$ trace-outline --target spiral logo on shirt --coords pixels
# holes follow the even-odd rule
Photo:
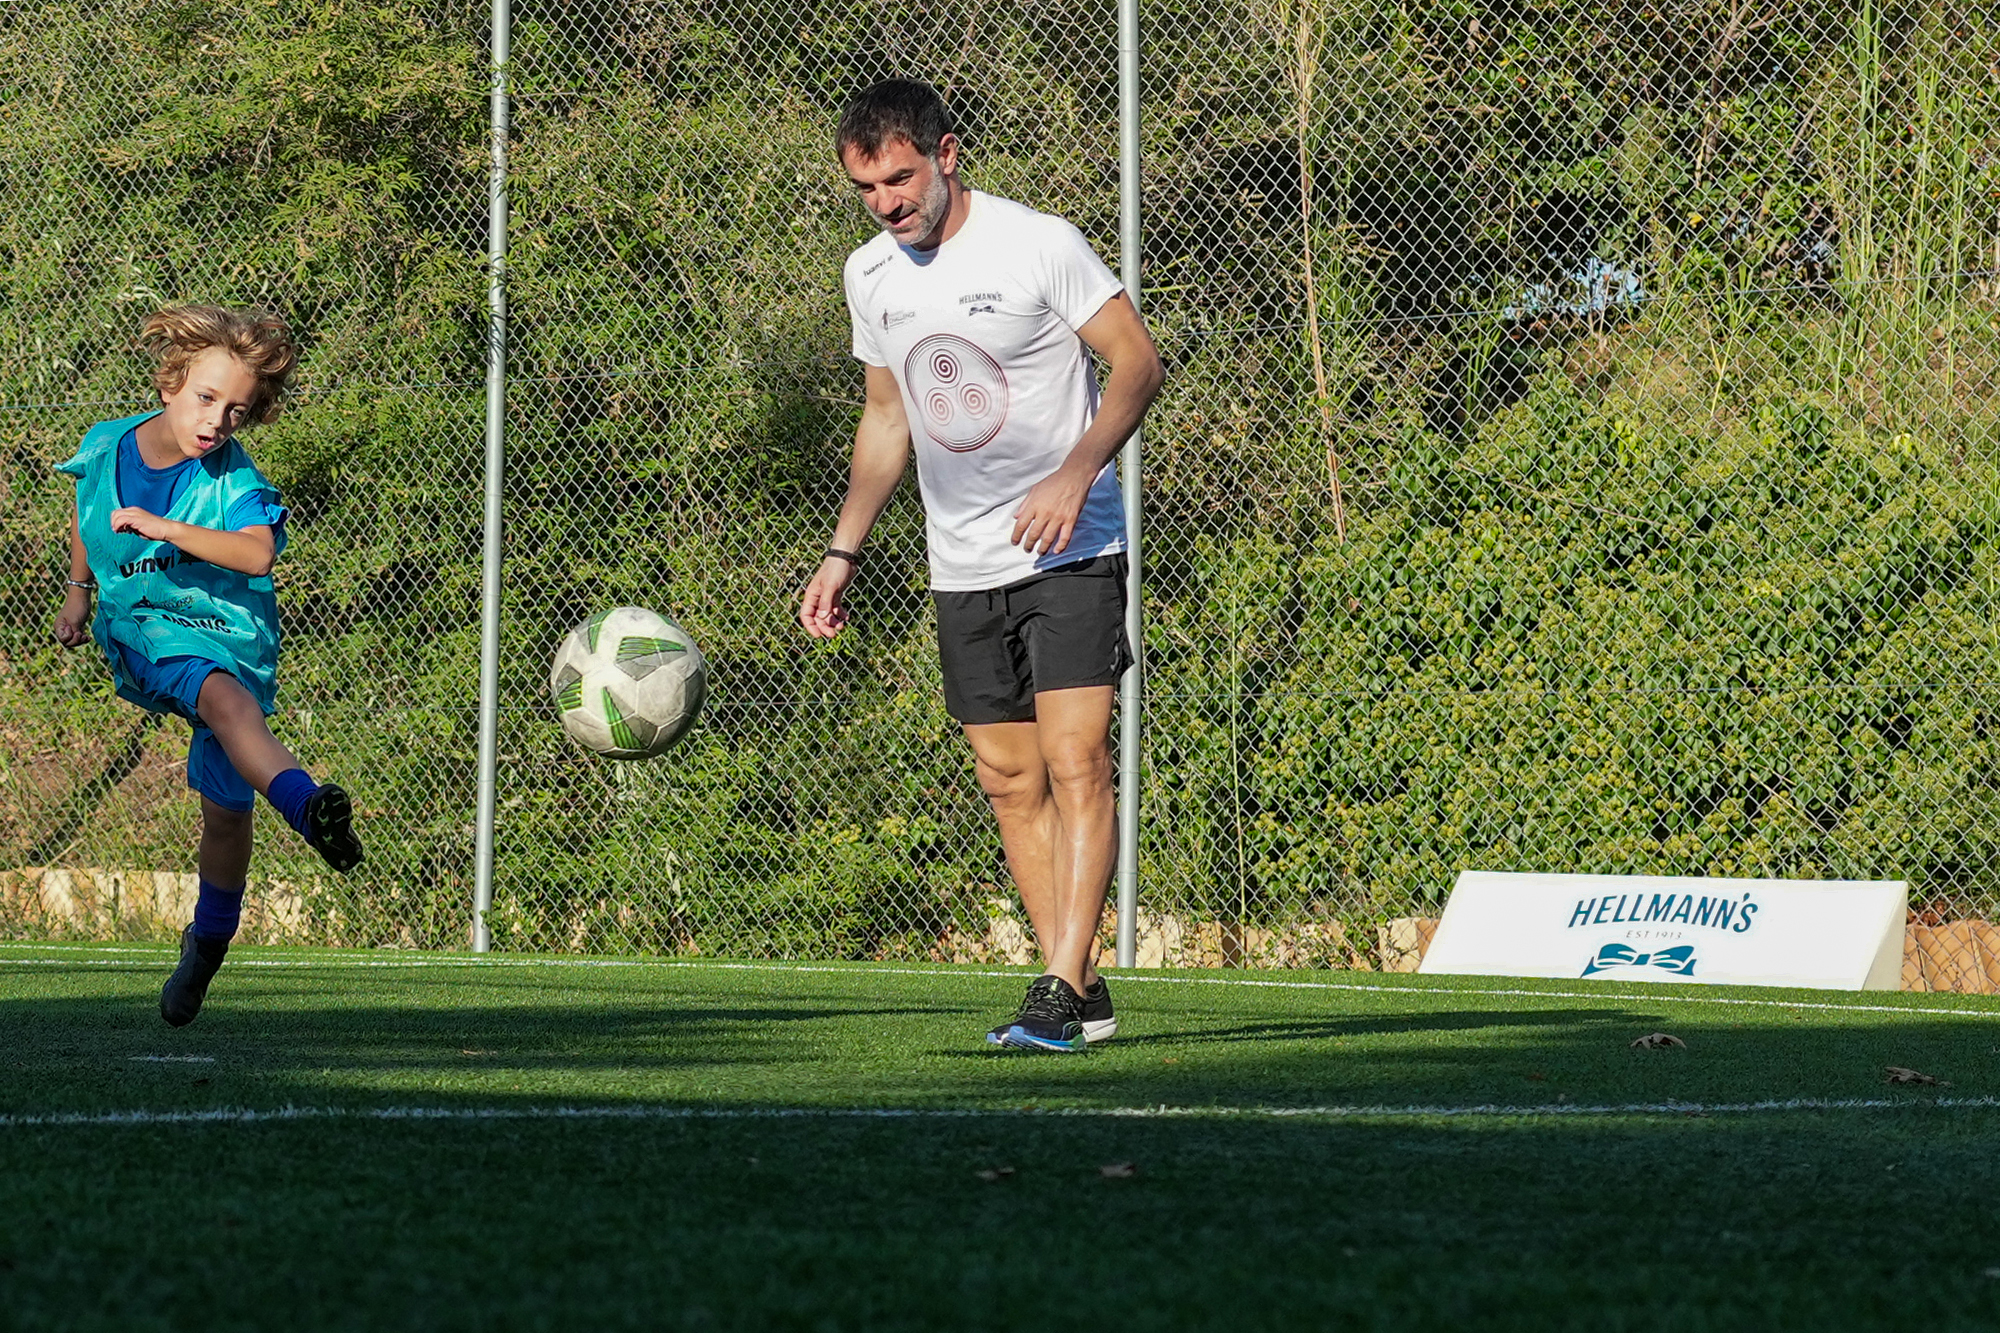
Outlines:
[[[941,446],[954,452],[971,452],[984,446],[997,436],[1008,415],[1009,395],[1005,373],[993,357],[963,337],[939,333],[920,340],[906,357],[904,378],[908,393],[918,408],[926,433]]]

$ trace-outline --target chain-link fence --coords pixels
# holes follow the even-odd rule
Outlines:
[[[1940,969],[1984,966],[1979,921],[1995,911],[1996,407],[2000,407],[2000,15],[1983,6],[1573,0],[1546,4],[1147,0],[1142,9],[1144,305],[1170,369],[1146,434],[1148,668],[1139,862],[1144,960],[1400,966],[1460,868],[1907,878]],[[838,279],[843,255],[871,232],[830,152],[831,120],[849,91],[888,73],[932,80],[960,115],[973,184],[1071,219],[1119,263],[1117,21],[1110,4],[519,0],[513,6],[508,450],[495,938],[498,947],[960,958],[1022,957],[1026,941],[964,745],[941,708],[915,498],[902,495],[879,528],[848,636],[810,645],[790,617],[837,509],[859,396]],[[7,929],[160,932],[183,903],[195,815],[177,772],[184,735],[112,702],[98,663],[50,644],[67,492],[47,475],[89,421],[140,408],[136,322],[162,300],[264,301],[291,315],[310,345],[294,406],[250,443],[293,507],[293,543],[278,576],[287,621],[280,733],[358,793],[371,862],[352,882],[324,878],[289,835],[266,827],[254,874],[265,937],[458,945],[470,920],[477,687],[488,47],[484,6],[299,3],[219,8],[128,2],[0,7],[0,425],[8,446],[0,819]],[[608,765],[561,740],[542,683],[553,643],[592,609],[630,601],[672,611],[710,656],[712,700],[698,731],[661,762]]]

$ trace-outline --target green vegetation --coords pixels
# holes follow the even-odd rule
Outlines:
[[[166,1030],[154,1010],[166,950],[10,944],[0,954],[0,1257],[12,1329],[331,1327],[1046,1328],[1086,1296],[1110,1327],[1585,1328],[1987,1326],[1994,1304],[1991,1202],[2000,1183],[1994,1001],[1413,977],[1359,987],[1242,986],[1201,972],[1116,979],[1122,1035],[1084,1058],[988,1054],[977,1034],[1018,996],[1021,973],[521,959],[490,962],[415,953],[237,950],[194,1027]],[[273,1111],[318,1111],[318,1117],[108,1123],[118,1113]],[[1725,1110],[1727,1105],[1799,1098],[1845,1103],[1825,1109]],[[1889,1064],[1950,1081],[1950,1088],[1886,1085]],[[1664,1029],[1686,1048],[1635,1051],[1633,1038]],[[1311,1108],[1362,1108],[1358,1115],[1268,1113]]]
[[[1994,911],[1995,406],[2000,403],[1992,15],[1933,4],[1477,5],[1147,4],[1148,311],[1170,359],[1170,388],[1148,429],[1150,692],[1142,882],[1153,910],[1366,941],[1368,922],[1429,909],[1460,868],[1897,876],[1951,912]],[[918,515],[906,498],[881,530],[847,642],[812,648],[789,620],[836,503],[856,392],[836,274],[865,230],[825,145],[834,105],[855,83],[895,69],[936,79],[965,116],[975,182],[1071,217],[1114,256],[1116,156],[1112,14],[799,1],[778,7],[521,1],[516,8],[511,434],[497,941],[506,948],[925,958],[948,930],[981,934],[1003,870],[935,684]],[[45,473],[89,420],[137,406],[137,318],[162,299],[267,300],[292,313],[310,346],[299,400],[253,447],[292,503],[283,727],[308,760],[356,789],[372,860],[353,883],[326,883],[282,830],[260,854],[259,874],[304,888],[303,936],[350,943],[463,941],[471,874],[486,147],[481,8],[311,0],[235,8],[134,2],[0,11],[0,318],[0,866],[185,866],[193,821],[174,766],[182,738],[111,701],[95,663],[46,644],[65,493]],[[561,631],[622,601],[673,611],[715,663],[705,722],[669,759],[639,768],[586,760],[551,725],[542,668]],[[17,910],[0,930],[68,928]]]

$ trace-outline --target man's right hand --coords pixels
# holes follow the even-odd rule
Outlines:
[[[830,639],[838,635],[848,622],[848,615],[843,603],[844,592],[854,579],[855,567],[851,562],[835,557],[826,557],[803,593],[797,618],[807,633],[815,638]]]
[[[54,633],[58,642],[66,648],[76,648],[90,641],[91,603],[90,595],[83,590],[72,586],[68,590],[62,607],[55,620]]]

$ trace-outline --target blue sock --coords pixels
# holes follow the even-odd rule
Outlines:
[[[231,940],[238,931],[245,892],[243,885],[227,891],[204,878],[200,878],[198,898],[194,913],[192,932],[196,938],[224,942]]]
[[[267,794],[267,799],[293,829],[303,836],[305,832],[304,821],[306,804],[319,789],[319,785],[302,769],[295,768],[281,773],[272,779]]]

